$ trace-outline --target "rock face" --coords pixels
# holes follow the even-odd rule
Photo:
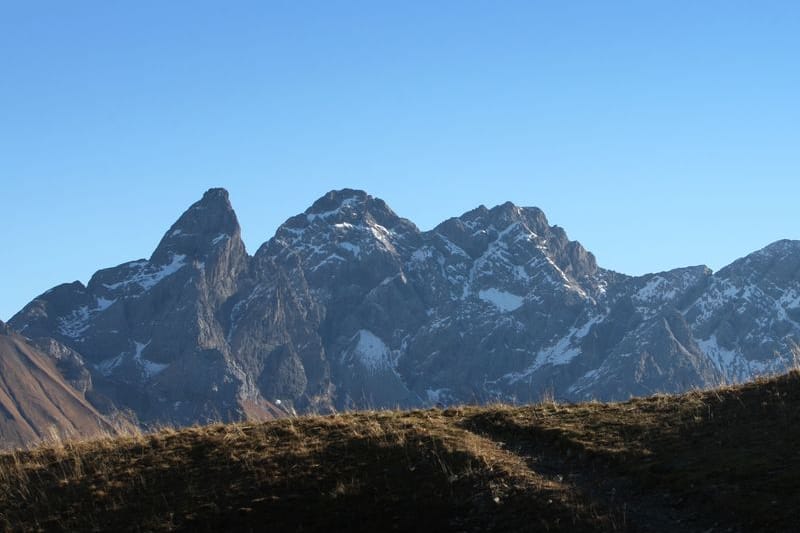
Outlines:
[[[86,363],[86,371],[100,378],[98,387],[114,404],[134,411],[142,422],[163,421],[187,423],[193,420],[227,419],[240,415],[239,397],[248,380],[232,357],[226,337],[226,326],[220,319],[222,309],[246,277],[250,260],[241,241],[238,223],[225,190],[212,189],[188,209],[166,233],[149,260],[139,260],[97,272],[85,287],[78,282],[58,286],[33,301],[10,323],[30,338],[52,338],[78,352]]]
[[[22,447],[44,439],[84,437],[113,431],[113,426],[98,410],[93,407],[82,391],[75,388],[63,377],[62,372],[54,360],[8,328],[4,323],[0,322],[0,448]]]
[[[133,411],[142,423],[189,423],[348,408],[410,406],[496,400],[536,401],[546,394],[568,400],[611,399],[739,381],[792,365],[792,342],[800,337],[800,241],[780,241],[715,273],[702,266],[632,277],[599,268],[593,255],[547,220],[542,210],[505,204],[489,209],[482,206],[425,232],[394,213],[383,201],[358,190],[330,191],[305,212],[289,219],[251,257],[245,251],[236,217],[223,189],[211,189],[169,229],[151,257],[97,272],[86,286],[78,282],[61,285],[36,298],[11,320],[11,326],[39,343],[53,342],[74,354],[61,362],[76,386],[117,408]]]

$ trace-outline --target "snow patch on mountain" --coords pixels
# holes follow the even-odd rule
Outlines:
[[[103,284],[108,290],[115,290],[126,287],[132,284],[137,284],[145,291],[149,290],[161,281],[181,269],[186,263],[186,255],[180,254],[172,254],[170,263],[154,269],[149,263],[140,264],[139,270],[130,277],[122,281],[111,284]]]
[[[792,287],[784,291],[779,300],[780,305],[785,309],[796,309],[800,308],[800,288],[796,287]]]
[[[696,341],[698,346],[723,374],[725,378],[733,382],[739,382],[751,379],[756,376],[784,371],[789,363],[780,359],[774,359],[769,361],[747,360],[740,352],[720,346],[716,335],[711,335],[708,339]]]
[[[714,282],[698,301],[694,304],[698,312],[697,321],[701,323],[705,322],[711,318],[718,310],[734,301],[737,295],[741,292],[740,288],[736,286],[728,280]]]
[[[535,247],[541,252],[541,258],[531,260],[532,265],[539,267],[546,263],[550,267],[552,274],[553,272],[557,276],[562,288],[568,291],[576,293],[582,298],[587,298],[587,295],[583,288],[572,280],[566,274],[556,263],[550,255],[549,251],[545,245],[545,241],[543,241]]]
[[[98,297],[96,301],[94,312],[102,312],[118,300],[114,299],[109,299],[102,297]]]
[[[142,357],[142,353],[149,345],[151,341],[145,343],[141,343],[137,341],[134,341],[135,345],[135,349],[133,355],[133,359],[140,367],[145,378],[146,379],[150,379],[161,372],[169,366],[169,364],[156,363]]]
[[[671,286],[669,282],[662,276],[654,276],[637,292],[634,298],[642,302],[667,301],[672,300],[677,294],[676,288]]]
[[[395,247],[392,243],[390,238],[393,234],[388,229],[376,223],[369,224],[369,231],[373,236],[381,245],[384,249],[392,253],[396,253]]]
[[[102,297],[98,297],[93,307],[85,305],[78,307],[64,316],[60,317],[57,321],[59,333],[74,340],[79,340],[82,336],[91,326],[91,320],[93,316],[105,310],[115,303],[117,299],[109,299]]]
[[[124,352],[114,357],[102,361],[94,365],[94,368],[104,376],[111,376],[117,368],[127,361],[132,361],[140,370],[145,380],[151,379],[167,368],[170,364],[157,363],[149,360],[143,357],[144,350],[150,345],[150,341],[143,343],[134,340],[134,346],[133,350]]]
[[[506,312],[510,312],[515,310],[522,306],[524,302],[524,297],[494,288],[490,288],[488,289],[481,290],[477,293],[479,298],[493,305],[502,311]]]
[[[604,375],[603,367],[594,369],[588,371],[572,384],[567,390],[568,393],[577,395],[583,392],[584,390],[589,389],[595,385],[600,378]]]
[[[329,255],[320,262],[310,269],[310,271],[314,272],[326,265],[327,265],[333,262],[348,262],[345,258],[339,255],[334,253]]]
[[[411,255],[411,262],[418,263],[423,263],[428,259],[434,257],[434,250],[426,246],[421,248],[414,251]]]
[[[308,222],[313,222],[318,219],[327,220],[327,219],[340,214],[348,208],[355,206],[359,201],[356,197],[351,197],[343,200],[339,206],[335,209],[319,213],[309,213],[305,215]]]
[[[709,339],[702,340],[698,340],[697,343],[700,348],[710,359],[717,367],[721,371],[727,376],[738,378],[743,374],[743,361],[743,357],[735,351],[721,347],[718,342],[716,335],[712,335]]]
[[[515,265],[513,271],[515,278],[519,281],[526,282],[530,282],[531,277],[528,273],[523,265]]]
[[[354,258],[360,257],[361,253],[361,247],[357,245],[353,244],[349,242],[341,242],[337,245],[341,248],[346,250],[350,252]]]
[[[89,329],[90,325],[89,321],[91,314],[88,307],[84,305],[79,307],[67,315],[58,319],[58,331],[63,335],[70,338],[77,339]]]
[[[573,327],[563,336],[554,343],[538,352],[532,364],[521,372],[514,372],[507,374],[501,378],[511,384],[525,380],[537,371],[547,365],[557,366],[568,364],[581,354],[580,342],[590,331],[593,326],[603,321],[605,316],[598,315],[589,319],[580,327]]]
[[[125,358],[126,353],[122,353],[116,356],[102,361],[94,365],[95,369],[99,371],[102,375],[107,377],[111,375],[115,369],[122,363]]]
[[[374,372],[385,369],[392,369],[391,356],[390,351],[384,342],[372,332],[368,330],[362,329],[357,332],[358,339],[357,343],[353,349],[353,353],[361,364],[369,371]]]
[[[455,244],[450,240],[446,237],[440,233],[436,232],[435,235],[445,247],[449,254],[463,257],[468,258],[469,256],[462,248]]]
[[[451,389],[445,388],[439,388],[437,389],[426,389],[425,393],[425,397],[428,405],[433,406],[445,404],[449,403],[451,400]]]

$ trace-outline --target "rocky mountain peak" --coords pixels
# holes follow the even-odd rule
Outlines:
[[[315,214],[319,215],[340,210],[346,210],[348,207],[361,206],[372,197],[362,190],[345,188],[338,190],[333,190],[328,192],[316,200],[306,212],[306,214]]]
[[[499,229],[504,228],[516,222],[532,223],[535,229],[541,230],[547,226],[547,220],[543,212],[539,209],[535,207],[520,207],[509,201],[487,210],[488,220]]]
[[[521,213],[521,209],[513,203],[509,201],[495,206],[488,211],[489,218],[494,222],[498,223],[501,225],[507,225],[519,220]]]
[[[465,213],[459,217],[445,221],[442,225],[451,224],[455,221],[476,233],[492,229],[499,232],[516,223],[521,223],[529,227],[532,232],[543,233],[550,227],[543,211],[535,207],[520,207],[509,201],[489,208],[483,205]]]
[[[787,258],[787,257],[800,255],[800,240],[795,240],[783,239],[770,244],[754,254],[762,256],[769,256],[779,258]]]
[[[217,246],[230,240],[240,241],[240,227],[226,190],[221,188],[214,188],[207,190],[200,200],[191,205],[166,233],[149,260],[156,264],[169,264],[175,256],[183,255],[189,257],[198,258],[210,255]]]
[[[363,224],[372,225],[377,224],[384,227],[390,228],[394,226],[401,220],[383,200],[374,197],[362,190],[342,189],[329,192],[316,201],[312,205],[304,214],[306,219],[309,223],[322,222],[329,225],[344,224],[356,225]]]
[[[719,271],[718,275],[723,278],[732,277],[742,277],[752,281],[763,277],[778,278],[782,280],[800,280],[800,240],[779,240],[732,263]]]
[[[202,199],[198,202],[208,204],[212,204],[215,202],[221,202],[225,204],[230,208],[229,196],[228,191],[223,188],[209,188],[204,194]]]
[[[277,230],[275,237],[263,245],[256,254],[257,262],[266,255],[300,257],[304,267],[317,271],[325,264],[324,271],[347,258],[359,259],[369,256],[374,252],[396,256],[402,248],[419,239],[419,231],[413,223],[400,217],[382,200],[360,190],[343,189],[329,192],[317,200],[303,213],[290,218]]]
[[[0,335],[8,335],[9,333],[9,329],[7,325],[1,320],[0,321]]]
[[[493,242],[498,241],[524,243],[533,248],[539,248],[552,237],[562,241],[562,236],[556,227],[550,227],[544,214],[540,209],[533,207],[520,207],[509,201],[489,209],[482,205],[457,217],[449,219],[435,227],[433,232],[443,236],[466,252],[471,258],[476,259],[484,254]]]

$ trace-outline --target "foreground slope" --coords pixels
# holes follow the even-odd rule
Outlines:
[[[23,446],[45,439],[64,438],[96,435],[111,431],[112,426],[89,402],[80,391],[67,382],[52,359],[0,322],[0,448]]]
[[[358,413],[164,431],[150,435],[69,444],[0,456],[0,514],[6,526],[14,529],[221,530],[329,531],[440,530],[461,531],[796,531],[796,510],[800,502],[800,466],[796,444],[800,438],[800,373],[795,373],[742,386],[675,396],[657,396],[616,404],[463,407],[440,410]]]

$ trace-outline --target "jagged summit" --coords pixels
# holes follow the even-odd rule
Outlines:
[[[447,236],[474,257],[483,253],[485,246],[499,234],[508,230],[511,226],[527,235],[533,237],[546,235],[550,229],[546,216],[538,207],[520,207],[510,202],[505,202],[490,209],[482,205],[459,216],[446,220],[434,228],[433,232],[437,232]]]
[[[457,220],[471,227],[476,226],[493,226],[500,231],[515,222],[522,222],[531,223],[539,230],[550,226],[543,211],[537,207],[521,207],[509,201],[488,208],[482,204],[476,208],[466,212],[460,216],[449,219],[441,224],[444,224],[452,220]]]
[[[357,204],[363,204],[368,200],[373,198],[366,191],[347,188],[336,190],[331,190],[316,200],[306,212],[308,214],[317,214],[334,211],[345,206]]]
[[[304,213],[306,219],[309,223],[342,224],[377,224],[389,228],[397,224],[401,219],[382,199],[374,197],[364,191],[345,188],[328,192],[312,204]]]
[[[781,239],[770,244],[755,253],[759,255],[782,256],[800,254],[800,240]]]
[[[722,277],[733,276],[763,277],[764,276],[777,277],[783,280],[796,279],[800,276],[800,241],[784,239],[772,243],[761,249],[735,261],[718,272]]]
[[[594,256],[577,241],[570,241],[562,227],[550,226],[543,211],[535,207],[520,207],[511,202],[506,202],[489,209],[482,205],[458,217],[447,219],[432,231],[463,250],[470,258],[481,261],[489,254],[504,260],[514,254],[517,258],[516,266],[524,269],[526,264],[537,261],[548,264],[545,268],[553,268],[555,276],[567,279],[567,285],[582,284],[584,279],[595,274],[598,269]],[[591,283],[583,288],[592,292],[598,285]],[[522,270],[516,269],[521,276]]]
[[[293,256],[299,257],[306,268],[315,272],[324,266],[324,271],[338,263],[369,256],[375,253],[396,255],[399,249],[418,240],[420,232],[412,222],[398,216],[381,198],[376,198],[361,190],[342,189],[329,192],[317,200],[303,213],[292,217],[278,228],[275,237],[263,245],[256,254],[259,259],[266,254],[280,257]]]
[[[190,257],[202,257],[210,254],[216,246],[230,239],[240,240],[240,227],[236,215],[230,202],[227,190],[220,188],[214,188],[207,190],[200,200],[191,205],[171,227],[166,233],[149,260],[157,264],[168,264],[174,256],[179,255]]]
[[[223,202],[230,206],[229,199],[229,195],[228,191],[224,188],[211,188],[206,191],[199,203],[205,203],[207,204],[217,202]]]
[[[548,221],[543,211],[536,207],[521,207],[509,201],[495,206],[490,209],[479,210],[478,216],[470,217],[466,215],[462,215],[462,220],[474,220],[483,218],[487,222],[494,225],[499,229],[504,229],[508,226],[516,222],[523,223],[530,226],[531,231],[542,231],[548,227]]]
[[[408,225],[413,226],[410,222],[397,216],[394,212],[383,200],[376,198],[361,190],[347,189],[341,189],[328,192],[313,203],[304,213],[296,215],[287,220],[278,230],[276,237],[280,237],[287,232],[297,235],[308,227],[325,228],[332,226],[342,229],[346,229],[359,225],[379,225],[390,228],[402,221]]]

